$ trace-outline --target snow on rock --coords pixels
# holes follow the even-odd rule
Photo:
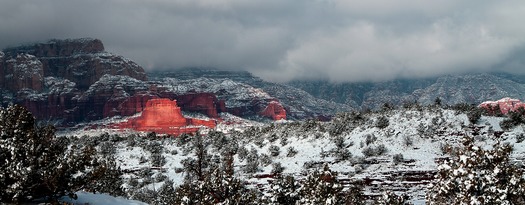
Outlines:
[[[499,112],[503,113],[501,114],[506,114],[510,111],[515,111],[519,108],[525,108],[525,103],[524,103],[517,99],[508,98],[504,98],[496,101],[487,101],[480,104],[479,107],[486,109],[489,111],[497,111],[492,109],[497,109],[498,106],[499,108]]]

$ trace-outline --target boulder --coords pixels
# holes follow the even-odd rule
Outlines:
[[[286,111],[282,105],[277,101],[273,100],[275,101],[271,101],[267,106],[261,113],[260,111],[260,115],[271,118],[274,120],[279,120],[286,119]]]
[[[500,111],[502,115],[503,114],[507,114],[510,111],[515,111],[519,108],[525,108],[525,103],[524,103],[517,99],[505,98],[495,101],[488,101],[481,103],[478,107],[484,108],[485,109],[491,113],[495,115],[498,111],[498,110],[493,110],[499,108],[499,113]]]

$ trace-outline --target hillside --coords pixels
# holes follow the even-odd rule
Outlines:
[[[484,73],[482,74],[469,74],[450,76],[443,76],[434,78],[397,80],[385,82],[371,83],[332,83],[324,81],[291,81],[289,85],[302,89],[316,97],[323,99],[346,104],[358,108],[367,108],[376,109],[381,107],[385,103],[390,103],[398,106],[407,103],[417,102],[423,104],[432,104],[437,97],[441,99],[442,103],[452,105],[460,103],[474,104],[478,104],[484,101],[500,99],[504,97],[518,98],[525,92],[525,88],[523,84],[525,77],[501,73]]]
[[[253,124],[243,128],[225,125],[219,126],[216,131],[208,131],[202,137],[207,154],[211,159],[220,160],[228,150],[234,150],[233,160],[235,176],[252,187],[257,187],[268,192],[274,179],[276,170],[282,170],[282,174],[293,176],[299,180],[304,180],[306,174],[323,168],[324,164],[329,165],[330,169],[339,173],[338,178],[346,187],[358,181],[363,183],[365,195],[374,198],[389,190],[397,194],[407,194],[412,202],[419,204],[424,202],[428,186],[434,179],[437,169],[437,162],[450,157],[450,147],[459,147],[466,135],[474,137],[476,143],[483,147],[490,146],[497,138],[509,143],[515,148],[511,157],[515,163],[521,163],[525,156],[525,145],[522,137],[525,133],[522,125],[506,131],[501,130],[499,123],[506,118],[484,116],[475,124],[471,124],[465,112],[432,107],[414,107],[370,113],[349,113],[339,115],[330,122],[311,121],[275,123],[264,125]],[[187,177],[187,160],[196,157],[194,153],[195,137],[166,138],[132,134],[128,136],[118,136],[118,131],[104,130],[114,134],[103,134],[99,136],[73,138],[73,143],[97,145],[100,157],[114,157],[119,167],[124,170],[124,185],[129,198],[145,201],[151,200],[152,196],[138,194],[160,189],[167,182],[179,187]]]

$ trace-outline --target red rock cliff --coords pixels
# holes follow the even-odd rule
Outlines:
[[[286,111],[282,105],[277,101],[271,101],[267,106],[260,114],[263,116],[269,117],[273,119],[273,120],[277,120],[286,119]]]
[[[521,100],[508,98],[504,98],[496,101],[487,101],[480,104],[479,107],[486,109],[490,112],[495,112],[492,114],[496,114],[494,113],[498,111],[496,110],[492,110],[499,107],[501,114],[506,114],[510,111],[514,111],[521,107],[525,108],[525,104],[520,101]]]
[[[146,80],[146,75],[142,67],[130,60],[104,51],[104,47],[101,41],[97,39],[84,38],[80,39],[52,40],[45,43],[40,43],[24,46],[9,48],[4,50],[6,56],[16,56],[20,54],[28,54],[36,57],[41,62],[43,70],[44,76],[50,76],[64,78],[76,83],[77,87],[82,90],[88,89],[90,85],[97,81],[106,74],[117,75],[125,75],[140,80]]]
[[[163,98],[159,99],[151,99],[147,101],[146,106],[142,113],[139,117],[131,119],[116,126],[119,128],[127,128],[142,131],[154,131],[160,133],[178,135],[182,133],[193,133],[197,131],[199,127],[192,127],[192,125],[197,126],[206,126],[212,128],[216,126],[216,122],[211,120],[188,119],[184,118],[175,100],[171,100]]]

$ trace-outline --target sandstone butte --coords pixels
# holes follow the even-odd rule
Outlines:
[[[138,131],[143,131],[154,132],[164,134],[170,134],[176,136],[185,133],[196,133],[200,127],[204,126],[206,127],[213,128],[217,125],[215,120],[205,120],[189,118],[185,118],[182,114],[180,109],[177,105],[176,100],[172,100],[165,98],[149,99],[140,116],[132,118],[127,121],[114,125],[118,129],[132,129]]]
[[[480,104],[479,107],[486,109],[490,112],[495,112],[497,107],[499,107],[500,111],[502,114],[506,114],[510,111],[515,111],[519,108],[521,107],[525,108],[525,103],[524,103],[517,99],[505,98],[495,101],[487,101]]]
[[[281,104],[277,101],[271,101],[268,105],[260,114],[263,116],[269,117],[273,119],[274,120],[279,120],[286,119],[286,111]]]

